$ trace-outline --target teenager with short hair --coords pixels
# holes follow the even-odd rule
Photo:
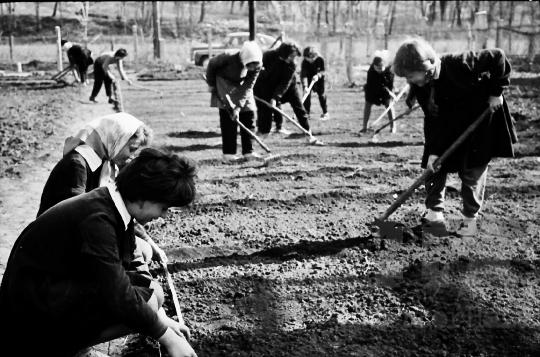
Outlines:
[[[98,95],[103,83],[105,85],[105,89],[109,104],[113,104],[111,85],[116,79],[109,67],[111,65],[116,64],[122,80],[126,80],[131,85],[131,81],[127,76],[123,68],[123,60],[127,55],[127,51],[124,49],[120,49],[115,52],[109,51],[103,53],[95,60],[94,67],[94,85],[92,93],[89,101],[96,102],[96,96]]]
[[[371,114],[371,109],[373,105],[379,106],[384,105],[387,109],[389,106],[392,98],[390,92],[394,91],[394,73],[392,72],[390,63],[388,58],[389,54],[387,50],[379,51],[378,49],[374,54],[372,63],[368,70],[367,77],[367,81],[364,87],[365,97],[365,102],[363,122],[363,126],[360,132],[362,134],[367,132],[369,119]],[[393,122],[395,115],[394,107],[388,111],[388,117],[391,123],[390,128],[391,133],[396,133],[397,129],[397,125]]]
[[[442,164],[439,169],[426,184],[427,196],[425,202],[428,211],[419,230],[429,226],[433,231],[446,232],[445,220],[443,213],[445,208],[444,197],[447,174],[457,172],[462,182],[461,193],[463,204],[463,220],[457,232],[457,236],[474,236],[478,233],[477,218],[482,207],[489,163],[493,157],[513,157],[514,153],[512,145],[517,139],[513,122],[503,93],[510,83],[511,67],[503,50],[495,48],[482,50],[476,52],[470,51],[439,56],[428,43],[420,39],[410,39],[401,43],[394,60],[394,70],[397,75],[406,79],[424,112],[424,127],[425,143],[421,167],[433,171],[433,164],[488,107],[492,112],[453,153]],[[413,98],[408,97],[407,104],[412,107]]]
[[[304,49],[303,55],[304,59],[301,66],[301,73],[302,83],[305,91],[307,90],[313,81],[315,81],[310,93],[309,92],[303,104],[309,116],[310,115],[311,103],[311,92],[317,93],[320,105],[323,112],[319,120],[329,120],[330,118],[327,107],[327,97],[325,91],[325,60],[314,46],[309,46]]]
[[[165,218],[169,207],[184,207],[196,197],[196,166],[191,160],[175,155],[167,155],[152,149],[144,149],[138,157],[124,167],[118,176],[116,182],[64,201],[48,210],[27,226],[14,244],[0,288],[0,315],[5,328],[1,337],[10,342],[1,344],[5,355],[44,356],[73,356],[79,350],[136,332],[154,338],[166,347],[171,356],[197,356],[183,335],[189,336],[189,328],[166,316],[162,306],[164,298],[161,286],[146,275],[128,271],[135,245],[134,219],[143,224],[160,217]]]

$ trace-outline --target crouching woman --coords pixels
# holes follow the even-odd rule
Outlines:
[[[197,356],[185,338],[190,336],[188,328],[166,316],[162,306],[164,298],[162,287],[147,276],[127,270],[135,250],[134,219],[143,224],[167,215],[168,208],[187,206],[196,196],[196,167],[188,158],[165,154],[153,149],[144,149],[138,157],[124,167],[118,175],[115,182],[61,202],[42,214],[24,230],[14,244],[0,288],[0,314],[4,331],[0,336],[6,339],[1,345],[8,348],[8,355],[43,356],[73,356],[79,350],[133,333],[138,333],[155,338],[166,347],[171,356]]]

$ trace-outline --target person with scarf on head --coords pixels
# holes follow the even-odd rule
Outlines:
[[[61,43],[62,48],[67,54],[71,69],[73,73],[76,80],[86,86],[89,83],[87,75],[87,70],[90,65],[93,64],[92,54],[90,50],[84,46],[79,44],[75,44],[70,41],[62,40]]]
[[[503,50],[496,48],[447,54],[439,56],[429,44],[420,38],[403,41],[398,50],[394,60],[394,71],[397,76],[404,77],[411,88],[406,102],[410,109],[416,99],[424,112],[424,130],[425,142],[421,168],[432,171],[437,170],[426,182],[427,196],[425,200],[427,212],[420,225],[412,229],[417,233],[430,232],[437,235],[447,235],[444,215],[445,205],[444,198],[447,173],[457,173],[461,181],[462,213],[463,219],[455,235],[462,237],[472,237],[478,234],[477,218],[482,207],[489,163],[493,157],[514,157],[514,151],[512,146],[517,140],[515,128],[503,92],[510,84],[511,66]],[[491,113],[439,167],[434,168],[433,164],[488,108]]]
[[[232,111],[233,116],[238,119],[247,128],[253,132],[257,109],[253,95],[253,89],[261,68],[262,60],[262,52],[258,45],[255,41],[245,41],[240,52],[233,54],[223,53],[211,59],[208,65],[206,74],[208,89],[212,94],[211,99],[211,107],[219,107],[219,112],[223,146],[222,163],[230,163],[241,159],[236,155],[237,149],[237,124],[228,112]],[[246,132],[241,129],[242,156],[247,159],[252,159],[261,157],[253,148],[252,137]],[[230,108],[226,95],[230,96],[234,107]]]
[[[0,288],[0,314],[3,329],[0,335],[3,356],[46,356],[73,357],[106,356],[96,351],[88,351],[89,347],[131,334],[138,333],[155,339],[166,348],[171,357],[197,357],[187,340],[191,337],[189,329],[182,321],[176,321],[167,316],[163,308],[164,292],[159,283],[145,275],[129,270],[135,244],[134,221],[144,224],[158,218],[166,218],[169,207],[185,207],[193,201],[197,193],[195,184],[197,167],[192,160],[151,149],[145,149],[121,170],[114,182],[109,181],[105,186],[63,201],[46,211],[24,229],[12,248]],[[90,147],[98,143],[96,132],[104,138],[121,134],[111,130],[102,132],[103,127],[91,125],[82,137]],[[82,157],[96,155],[85,151]],[[131,126],[134,132],[142,123]],[[100,171],[105,171],[105,163]]]
[[[41,197],[38,217],[55,205],[65,200],[91,191],[96,188],[101,187],[114,180],[119,169],[125,166],[139,148],[148,145],[152,137],[152,130],[141,121],[127,113],[117,113],[97,118],[86,125],[76,134],[66,139],[63,152],[63,158],[56,164],[47,180]],[[146,265],[152,257],[162,261],[167,261],[166,255],[148,235],[140,224],[136,224],[137,246],[135,262],[133,268],[141,267],[145,271]]]

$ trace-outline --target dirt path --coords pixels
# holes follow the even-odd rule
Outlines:
[[[70,113],[77,114],[68,116],[64,127],[57,130],[56,134],[50,139],[52,142],[50,147],[37,153],[16,167],[21,176],[13,178],[9,177],[0,178],[0,281],[3,276],[12,246],[19,235],[26,226],[34,220],[39,207],[39,202],[44,185],[52,169],[61,157],[63,145],[66,136],[80,128],[83,124],[99,116],[112,112],[112,107],[103,101],[97,104],[91,104],[86,101],[92,88],[81,89],[80,101],[76,101],[69,109]]]

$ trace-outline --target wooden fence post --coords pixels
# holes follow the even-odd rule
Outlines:
[[[133,25],[132,28],[133,37],[134,45],[134,54],[133,56],[134,60],[137,60],[138,52],[138,46],[137,29],[137,25]]]
[[[61,30],[59,26],[55,26],[56,31],[57,35],[57,67],[58,71],[62,71],[63,69],[62,57],[61,40]]]
[[[14,43],[14,39],[13,35],[10,35],[9,38],[10,57],[11,61],[13,61],[13,51]]]

